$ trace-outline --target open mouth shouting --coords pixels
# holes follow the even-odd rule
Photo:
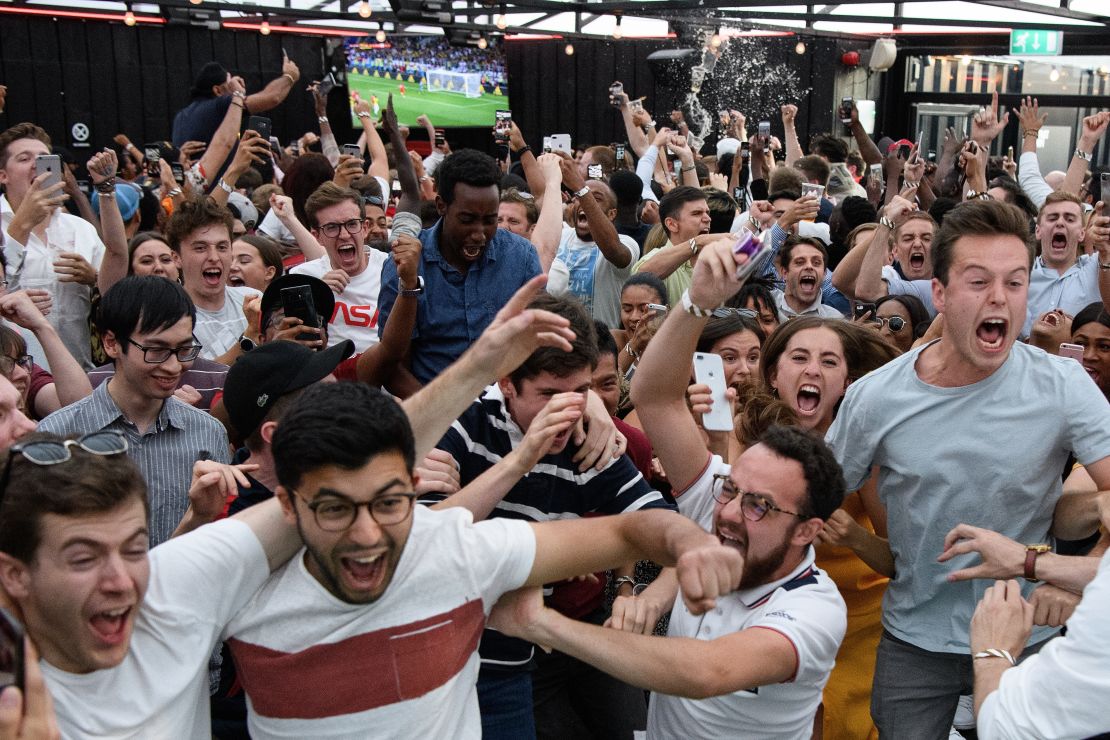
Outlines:
[[[202,278],[206,286],[213,287],[218,287],[222,285],[224,276],[223,267],[206,267],[202,272]]]
[[[924,251],[912,250],[909,256],[909,267],[915,271],[920,271],[924,269],[925,263],[925,255]]]
[[[803,416],[812,416],[816,414],[819,408],[822,394],[818,386],[811,384],[804,384],[798,390],[795,407],[797,412]]]
[[[1058,259],[1064,258],[1067,254],[1068,250],[1068,239],[1066,233],[1059,231],[1053,234],[1050,245],[1050,249],[1052,256]]]
[[[340,558],[341,573],[348,589],[354,592],[370,592],[380,587],[384,580],[386,572],[387,552],[383,550],[374,554],[353,556],[344,556]]]
[[[228,276],[228,285],[234,287],[238,287],[243,286],[246,284],[242,277],[240,273],[234,273]]]
[[[1000,351],[1004,348],[1008,327],[1008,320],[1000,318],[988,318],[981,322],[976,329],[976,336],[982,348],[988,352],[995,352]]]
[[[799,278],[799,289],[801,293],[808,296],[812,296],[817,292],[818,286],[817,274],[808,272],[803,274]]]
[[[485,246],[484,242],[480,244],[464,244],[462,248],[462,254],[466,260],[471,261],[478,259],[482,253]]]
[[[88,619],[89,628],[97,642],[103,647],[116,647],[127,641],[133,608],[129,606],[97,612]]]
[[[743,555],[747,553],[747,544],[746,537],[742,538],[728,532],[724,531],[718,526],[716,534],[721,544],[736,549]]]

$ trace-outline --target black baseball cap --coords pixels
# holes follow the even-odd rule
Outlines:
[[[284,395],[322,380],[334,371],[338,365],[354,353],[354,342],[346,339],[323,351],[315,351],[295,342],[278,340],[260,346],[240,356],[227,372],[224,387],[223,403],[233,427],[244,440],[257,429],[271,407]]]
[[[311,288],[317,315],[329,324],[336,304],[333,292],[322,280],[308,275],[287,273],[273,280],[266,288],[263,294],[260,305],[260,315],[261,329],[265,329],[274,310],[283,307],[281,291],[286,288],[300,286],[307,286]]]

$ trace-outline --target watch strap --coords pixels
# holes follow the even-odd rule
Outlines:
[[[581,198],[589,195],[590,191],[588,186],[583,186],[580,190],[574,191],[573,195],[577,198]]]
[[[417,278],[417,287],[412,289],[404,289],[400,284],[400,280],[398,281],[399,295],[402,296],[420,296],[424,291],[424,281],[422,276],[418,275]]]
[[[1038,556],[1050,550],[1049,547],[1040,543],[1039,545],[1027,545],[1023,571],[1023,578],[1029,582],[1035,583],[1040,581],[1035,574],[1036,561]]]

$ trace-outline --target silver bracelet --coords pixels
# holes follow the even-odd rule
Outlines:
[[[1011,653],[1007,650],[994,648],[989,648],[973,655],[973,659],[996,658],[1007,660],[1011,666],[1016,666],[1016,662]]]
[[[329,123],[329,120],[327,116],[319,116],[318,119],[318,123],[324,124],[325,123]]]
[[[1092,162],[1092,153],[1085,152],[1078,148],[1076,148],[1073,156],[1078,157],[1082,159],[1087,162]]]

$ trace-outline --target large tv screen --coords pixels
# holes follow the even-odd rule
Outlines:
[[[352,122],[359,125],[353,107],[359,98],[370,101],[376,119],[392,93],[399,123],[415,127],[418,115],[426,114],[435,127],[493,126],[497,109],[509,109],[507,82],[504,59],[500,44],[491,41],[486,49],[469,46],[450,46],[444,36],[397,36],[380,43],[370,38],[348,38],[345,43]]]

